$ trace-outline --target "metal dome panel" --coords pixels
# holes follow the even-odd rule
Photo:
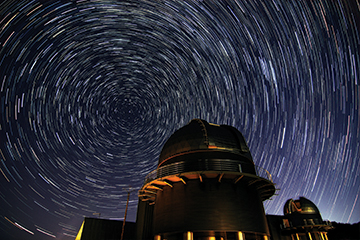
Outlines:
[[[243,136],[236,128],[226,125],[220,125],[212,124],[200,119],[194,119],[186,125],[175,132],[168,140],[165,144],[161,152],[159,159],[159,167],[172,158],[176,156],[202,151],[203,152],[226,152],[235,154],[240,157],[245,158],[252,162],[253,162],[249,149]]]

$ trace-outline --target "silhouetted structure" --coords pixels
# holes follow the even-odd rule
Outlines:
[[[85,218],[75,240],[120,240],[121,237],[123,221],[110,220],[93,218]],[[126,222],[124,233],[124,239],[135,239],[136,223],[130,222]]]
[[[255,166],[247,144],[242,134],[235,128],[231,126],[210,124],[203,120],[195,119],[175,132],[164,145],[159,158],[158,168],[146,177],[145,183],[139,192],[140,200],[146,203],[139,203],[138,219],[145,219],[138,226],[138,239],[222,239],[266,239],[270,237],[262,202],[272,196],[275,192],[275,187],[271,179],[271,175],[264,169]]]
[[[270,198],[276,190],[270,174],[265,169],[255,166],[247,144],[242,134],[236,128],[226,125],[215,125],[199,119],[194,119],[190,123],[176,131],[166,142],[161,152],[157,169],[148,174],[142,187],[139,191],[139,199],[135,232],[134,223],[126,223],[124,239],[150,239],[159,240],[163,239],[174,240],[180,239],[189,240],[197,239],[202,240],[233,240],[257,239],[268,240],[298,240],[302,239],[317,240],[328,240],[327,231],[332,228],[329,222],[324,222],[317,207],[309,200],[303,197],[298,200],[289,199],[284,205],[284,216],[269,215],[265,216],[262,201]],[[98,239],[107,240],[120,239],[122,222],[115,221],[85,218],[77,239],[84,240]]]

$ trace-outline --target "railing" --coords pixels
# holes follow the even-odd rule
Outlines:
[[[272,177],[272,175],[265,169],[259,166],[255,165],[256,173],[257,176],[264,178],[272,182],[273,182]]]
[[[287,230],[295,228],[301,228],[308,227],[313,228],[315,227],[328,229],[332,228],[332,223],[329,221],[323,221],[320,219],[317,218],[313,219],[303,219],[303,222],[299,222],[295,223],[293,222],[289,219],[283,219],[283,221],[280,225],[280,228],[284,230]]]
[[[156,169],[148,174],[145,178],[145,183],[149,182],[158,178],[182,173],[187,172],[215,171],[232,172],[238,172],[250,174],[255,175],[259,177],[264,178],[272,182],[272,178],[270,173],[265,169],[260,167],[253,164],[247,163],[241,161],[228,159],[200,159],[196,161],[196,160],[185,161],[169,164]]]

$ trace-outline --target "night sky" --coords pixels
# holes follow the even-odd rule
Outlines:
[[[268,170],[272,176],[279,194],[264,202],[266,214],[281,214],[286,200],[303,196],[314,202],[318,207],[324,219],[346,223],[360,222],[360,147],[360,4],[359,0],[337,1],[207,1],[117,1],[113,0],[45,1],[4,1],[0,4],[0,159],[0,239],[74,239],[85,216],[112,219],[122,219],[125,211],[127,189],[130,185],[135,191],[131,192],[128,220],[136,221],[137,193],[147,173],[155,169],[162,146],[174,131],[188,123],[192,118],[200,118],[212,123],[232,125],[241,131],[248,142],[255,164]]]

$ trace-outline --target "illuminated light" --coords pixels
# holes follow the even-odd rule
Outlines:
[[[76,240],[80,240],[81,239],[82,231],[83,233],[84,220],[79,231],[75,239]]]
[[[308,232],[309,239],[312,240],[312,237],[310,232]]]
[[[222,173],[219,177],[218,182],[221,182],[221,180],[224,175],[224,173]]]
[[[163,191],[163,189],[162,188],[152,184],[150,184],[151,188],[155,188],[155,189]]]
[[[264,238],[264,240],[268,240],[268,236],[265,235]]]
[[[154,240],[161,240],[161,236],[159,235],[155,235],[154,238]]]
[[[193,240],[193,232],[189,231],[185,233],[185,240]]]
[[[208,149],[212,149],[227,150],[235,150],[231,148],[220,147],[213,145],[208,145]]]
[[[326,240],[328,240],[327,233],[324,233],[324,236]]]
[[[173,186],[171,182],[166,180],[163,180],[163,182],[172,188]]]
[[[208,148],[211,149],[217,149],[218,147],[214,145],[209,145]]]
[[[238,232],[237,233],[237,240],[244,240],[245,238],[244,239],[244,234],[240,231]]]
[[[183,183],[184,184],[186,185],[186,181],[184,177],[179,177],[180,179]]]
[[[242,178],[243,178],[244,175],[242,175],[238,177],[234,182],[235,184]]]

